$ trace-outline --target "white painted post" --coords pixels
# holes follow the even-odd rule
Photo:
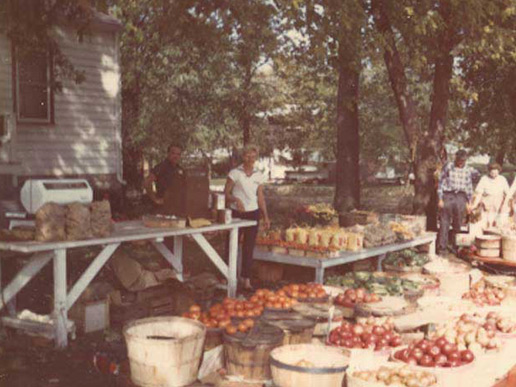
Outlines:
[[[53,314],[55,335],[55,344],[57,348],[65,348],[67,345],[67,307],[66,303],[67,299],[66,260],[66,249],[59,249],[54,251],[54,259],[53,257],[54,264],[53,269],[54,277],[54,310]]]
[[[238,227],[234,227],[230,230],[229,239],[229,259],[228,282],[228,297],[235,297],[237,288],[237,277],[238,255]]]
[[[184,280],[183,273],[183,263],[182,265],[183,259],[183,236],[174,236],[174,255],[177,259],[178,263],[178,266],[176,270],[178,271],[178,278],[181,282],[182,281]]]

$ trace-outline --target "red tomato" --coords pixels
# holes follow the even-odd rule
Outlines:
[[[422,339],[416,344],[418,348],[420,348],[423,352],[427,352],[426,351],[430,345],[430,342],[428,340],[424,339]]]
[[[423,350],[420,348],[417,347],[413,349],[411,353],[411,357],[413,357],[419,361],[423,356],[424,354]]]
[[[464,350],[460,352],[461,357],[461,361],[465,363],[469,363],[473,361],[474,359],[474,354],[469,350]]]
[[[359,336],[363,334],[364,332],[364,328],[361,324],[357,324],[353,327],[353,331],[354,335]]]
[[[461,358],[461,356],[459,352],[455,350],[447,355],[449,361],[459,361]]]
[[[448,361],[446,356],[443,354],[439,354],[433,358],[434,360],[435,365],[440,367],[444,366],[444,364]]]
[[[426,354],[422,356],[423,357],[419,360],[419,364],[424,367],[432,367],[435,365],[432,356]]]
[[[375,325],[373,329],[373,334],[377,335],[378,336],[383,336],[385,333],[386,332],[384,327],[376,325]]]
[[[390,346],[393,347],[397,347],[401,345],[402,341],[401,337],[397,335],[393,336],[389,343]]]
[[[406,364],[407,363],[411,365],[418,365],[418,360],[415,358],[411,356],[406,360]]]
[[[440,354],[441,352],[441,351],[438,345],[432,345],[434,346],[430,346],[427,350],[426,353],[434,357]]]
[[[443,347],[447,342],[447,340],[443,337],[439,337],[435,342],[435,346],[436,344],[439,348],[443,348]]]

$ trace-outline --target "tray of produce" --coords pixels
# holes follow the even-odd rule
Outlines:
[[[364,369],[356,369],[356,367],[348,370],[347,375],[347,387],[377,387],[386,386],[409,387],[436,387],[440,385],[438,377],[433,372],[417,370],[407,365],[390,364],[374,369],[370,368]]]
[[[363,303],[355,305],[355,316],[399,316],[414,312],[416,309],[415,305],[408,302],[404,297],[396,296],[384,296],[382,299],[374,303]]]
[[[393,331],[393,326],[390,324],[378,325],[357,323],[353,324],[344,320],[340,326],[332,330],[328,337],[327,345],[347,348],[348,349],[367,349],[375,351],[388,351],[394,348],[401,346],[401,336],[397,333]]]
[[[386,259],[382,263],[384,271],[405,272],[422,272],[422,267],[430,261],[429,255],[419,253],[412,249],[406,249],[398,252],[389,253]]]
[[[177,217],[173,215],[163,215],[159,214],[157,215],[144,215],[142,218],[143,223],[146,227],[153,228],[186,228],[186,219]]]
[[[254,294],[254,295],[250,297],[249,301],[255,304],[260,306],[266,310],[271,311],[281,311],[286,312],[291,311],[293,306],[297,303],[297,300],[289,297],[284,291],[280,290],[276,292],[272,291],[268,289],[258,289]]]
[[[477,315],[464,313],[458,318],[436,327],[435,330],[429,332],[428,336],[430,339],[442,337],[448,342],[456,345],[459,350],[468,349],[478,356],[488,351],[495,351],[501,348],[502,342],[499,336],[497,336],[497,326],[502,327],[508,331],[514,328],[514,324],[509,320],[497,319],[498,315],[493,314],[489,314],[489,318],[482,318]]]
[[[421,292],[422,290],[421,285],[415,281],[397,276],[390,275],[382,272],[376,272],[374,273],[362,271],[364,272],[357,272],[347,273],[342,276],[333,276],[328,278],[325,284],[332,286],[341,286],[345,288],[365,288],[369,293],[373,293],[380,296],[402,296],[406,292]]]
[[[300,302],[323,303],[329,301],[329,294],[325,290],[322,284],[312,283],[306,284],[293,284],[287,285],[282,288],[277,292],[294,299]]]
[[[338,295],[334,299],[334,305],[350,308],[354,308],[356,304],[365,303],[373,303],[381,301],[382,298],[378,295],[373,293],[368,292],[365,288],[359,288],[355,289],[347,289],[342,293]]]
[[[470,350],[466,349],[460,350],[457,345],[448,341],[444,337],[440,337],[433,340],[423,339],[417,342],[413,343],[406,347],[399,349],[392,354],[393,360],[406,363],[410,365],[425,367],[439,367],[452,368],[464,366],[474,361],[475,357],[474,353]]]
[[[470,300],[478,306],[483,306],[490,305],[488,306],[500,305],[506,297],[506,291],[502,289],[489,284],[483,279],[474,284],[469,291],[463,294],[462,298],[465,299]]]

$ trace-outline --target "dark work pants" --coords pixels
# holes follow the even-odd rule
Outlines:
[[[468,202],[467,194],[460,192],[458,193],[444,193],[443,198],[444,206],[440,211],[440,225],[438,239],[438,251],[443,253],[446,249],[448,244],[448,236],[450,225],[452,225],[452,232],[449,234],[452,239],[452,246],[456,248],[456,234],[460,232],[463,221],[466,214],[466,206]]]
[[[241,234],[243,243],[242,244],[242,256],[241,277],[246,278],[250,278],[252,269],[253,259],[253,253],[255,245],[258,232],[259,224],[260,214],[259,210],[252,211],[246,212],[240,212],[233,209],[232,214],[233,218],[238,218],[246,220],[255,220],[259,223],[256,226],[241,228],[240,234]]]

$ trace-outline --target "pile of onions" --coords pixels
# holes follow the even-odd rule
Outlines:
[[[328,344],[341,347],[362,349],[371,348],[376,351],[393,347],[401,346],[402,341],[400,335],[392,331],[392,326],[376,325],[364,325],[359,323],[354,324],[344,321],[340,326],[331,331]]]
[[[341,306],[348,307],[352,307],[356,304],[361,303],[372,303],[381,301],[381,297],[376,294],[367,292],[364,288],[358,288],[356,289],[348,289],[343,293],[340,294],[335,298],[334,303]]]
[[[482,326],[488,330],[495,330],[502,333],[516,333],[516,322],[514,319],[507,317],[503,317],[500,313],[494,312],[489,312],[486,316]]]
[[[475,356],[472,351],[466,349],[459,352],[457,345],[449,342],[443,337],[439,337],[437,340],[431,340],[423,339],[410,345],[406,348],[398,351],[394,353],[394,358],[398,360],[402,361],[411,365],[417,365],[425,367],[456,367],[470,363],[474,360]]]
[[[496,337],[496,325],[492,323],[492,318],[489,323],[482,324],[473,316],[468,314],[463,314],[458,320],[454,320],[442,326],[438,327],[434,334],[429,337],[438,337],[442,336],[451,343],[456,344],[459,351],[469,349],[478,355],[487,350],[492,350],[500,348],[501,344],[500,339]]]
[[[411,369],[407,365],[399,368],[394,368],[382,366],[378,370],[370,371],[355,371],[351,376],[370,382],[378,383],[389,386],[393,385],[401,387],[429,387],[437,385],[437,380],[436,376],[429,372]]]
[[[278,293],[283,292],[288,296],[298,300],[302,301],[306,299],[320,299],[329,297],[324,289],[322,284],[312,283],[306,284],[292,284],[284,286]]]

